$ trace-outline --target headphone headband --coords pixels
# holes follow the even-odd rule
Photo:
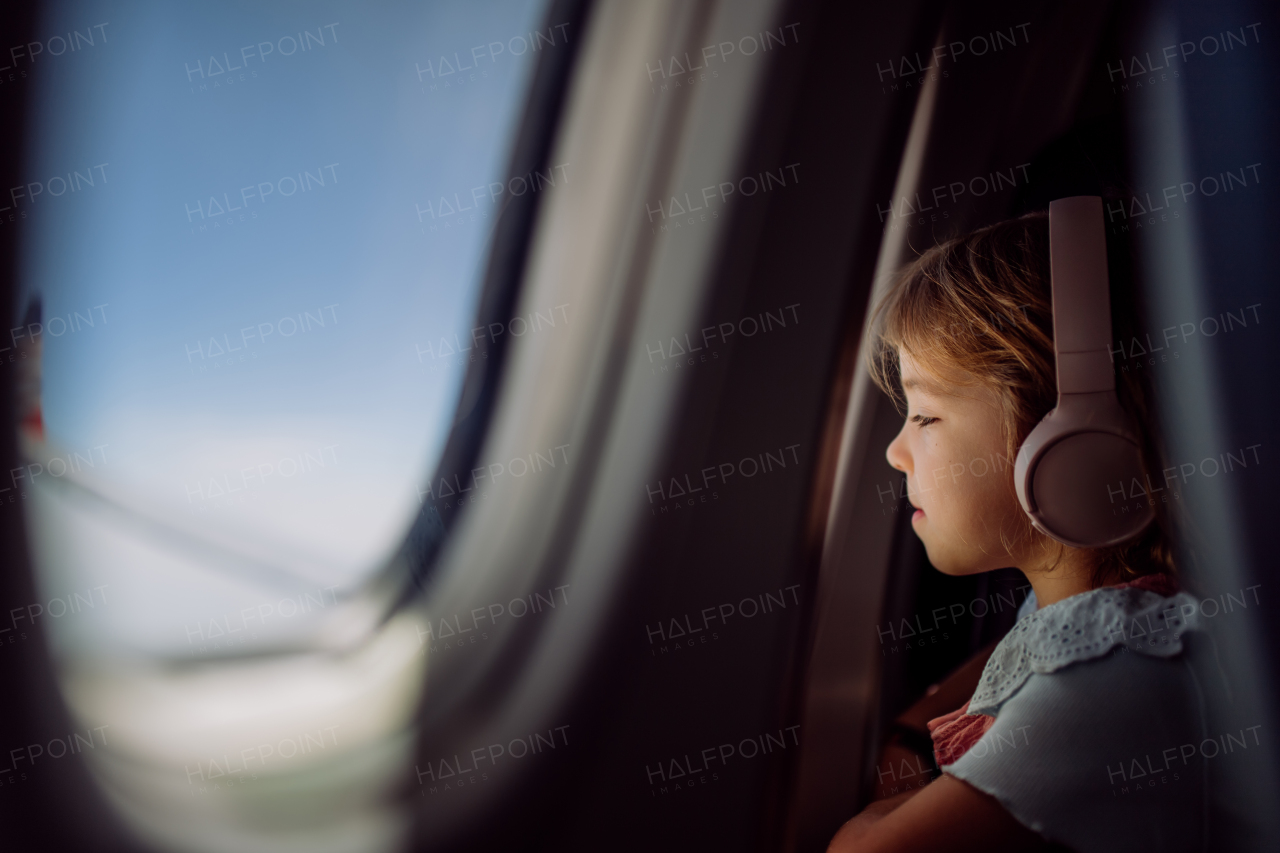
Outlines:
[[[1063,395],[1115,390],[1114,373],[1109,350],[1111,326],[1108,269],[1101,197],[1077,196],[1051,201],[1049,218],[1052,304],[1059,404]]]

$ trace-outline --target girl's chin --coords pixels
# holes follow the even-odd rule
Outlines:
[[[961,577],[981,574],[991,570],[985,567],[974,566],[958,567],[954,566],[940,567],[935,566],[940,573],[953,577]]]
[[[931,548],[926,540],[925,543],[926,553],[931,565],[942,574],[955,577],[959,577],[983,573],[992,570],[987,566],[967,561],[954,555],[938,553],[936,548]]]

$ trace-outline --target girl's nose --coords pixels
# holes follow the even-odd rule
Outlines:
[[[904,428],[886,448],[886,458],[890,466],[911,475],[911,458],[906,446],[906,442],[904,438],[905,423]]]

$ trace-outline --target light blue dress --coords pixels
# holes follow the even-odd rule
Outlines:
[[[1213,764],[1250,751],[1261,759],[1262,721],[1238,720],[1212,726],[1206,715],[1206,691],[1225,689],[1195,599],[1185,593],[1167,597],[1140,589],[1100,588],[1039,609],[1032,595],[1019,611],[1019,620],[991,656],[967,713],[994,715],[995,723],[977,743],[943,771],[995,797],[1017,820],[1046,838],[1085,853],[1096,851],[1213,851],[1252,848],[1241,823],[1213,797]]]

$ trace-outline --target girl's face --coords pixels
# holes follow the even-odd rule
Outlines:
[[[1011,553],[1002,540],[1017,541],[1022,528],[1022,513],[1012,489],[1012,466],[1007,457],[1000,400],[994,389],[978,384],[944,386],[923,372],[907,353],[899,353],[902,383],[908,405],[906,422],[885,453],[891,466],[906,473],[909,501],[915,509],[911,525],[926,547],[929,560],[941,572],[952,575],[968,575],[1021,564],[1020,555]]]

